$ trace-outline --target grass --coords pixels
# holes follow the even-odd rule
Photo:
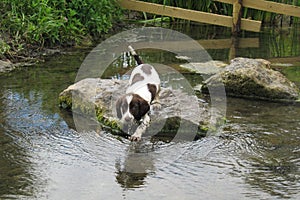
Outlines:
[[[25,0],[0,0],[0,15],[1,19],[0,24],[1,28],[0,33],[0,57],[9,52],[10,51],[21,51],[29,45],[37,48],[41,48],[45,46],[68,46],[83,43],[87,38],[100,37],[103,33],[107,33],[112,28],[113,24],[116,20],[119,20],[122,14],[120,9],[114,0]]]

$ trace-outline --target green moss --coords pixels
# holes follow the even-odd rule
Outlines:
[[[60,107],[65,109],[70,110],[72,109],[72,96],[69,92],[68,94],[60,94],[59,97],[59,105]]]
[[[106,111],[105,110],[103,107],[96,107],[96,115],[98,122],[106,127],[108,127],[113,130],[116,131],[121,131],[121,128],[119,123],[118,120],[117,120],[113,118],[109,118],[105,116]]]

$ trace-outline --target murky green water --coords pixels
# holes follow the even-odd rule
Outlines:
[[[59,93],[74,81],[77,72],[88,51],[82,50],[68,55],[54,56],[48,61],[38,66],[21,69],[1,76],[0,87],[0,199],[164,199],[300,199],[300,105],[286,105],[275,103],[228,98],[227,111],[227,123],[220,132],[221,136],[209,136],[193,142],[189,141],[176,143],[152,142],[147,139],[138,145],[125,140],[121,140],[107,132],[98,133],[93,132],[79,133],[75,131],[70,113],[59,110],[57,98]],[[258,38],[258,47],[250,47],[236,48],[236,56],[267,58],[280,63],[291,63],[295,66],[285,66],[279,68],[300,86],[300,55],[299,30],[286,29],[282,30],[266,30],[260,34],[246,34],[242,37]],[[205,29],[200,26],[174,27],[198,40],[230,38],[227,30],[217,28]],[[144,59],[172,66],[177,66],[179,61],[170,53],[146,51],[141,53]],[[207,49],[214,59],[228,61],[230,48]],[[153,154],[138,154],[142,164],[139,173],[131,173],[128,167],[136,158],[132,152],[149,152]],[[184,75],[194,85],[199,81],[199,77],[189,74]],[[288,61],[276,57],[289,57]],[[172,155],[177,156],[169,162]],[[168,156],[161,152],[169,152]]]

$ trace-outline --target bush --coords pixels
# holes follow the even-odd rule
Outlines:
[[[0,25],[2,29],[2,34],[9,35],[14,44],[18,44],[22,43],[31,44],[42,46],[56,45],[77,44],[87,37],[98,37],[102,34],[107,32],[111,28],[114,21],[119,19],[121,15],[121,11],[114,0],[25,0],[0,0],[0,13],[2,20],[0,21]]]

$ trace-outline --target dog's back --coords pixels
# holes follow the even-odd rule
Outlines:
[[[135,92],[139,89],[143,87],[148,85],[149,84],[154,84],[158,89],[160,84],[160,80],[159,76],[154,67],[148,64],[141,64],[134,68],[134,69],[131,74],[129,81],[129,86],[126,92],[127,93],[131,93]]]
[[[137,94],[142,97],[150,104],[153,99],[156,95],[160,88],[160,79],[158,74],[154,68],[154,67],[148,64],[143,64],[139,65],[132,71],[129,82],[129,86],[126,91],[127,95],[128,94],[132,93]]]

